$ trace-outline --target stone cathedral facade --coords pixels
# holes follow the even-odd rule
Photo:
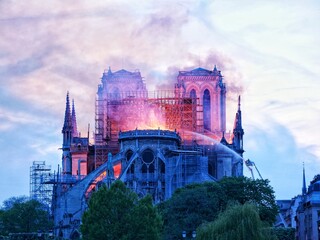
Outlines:
[[[74,103],[70,106],[69,94],[67,94],[64,124],[62,130],[63,139],[62,154],[62,169],[54,179],[54,196],[52,205],[55,225],[55,235],[66,238],[75,238],[79,236],[79,228],[81,217],[87,206],[87,202],[92,192],[97,190],[101,184],[111,184],[115,179],[119,179],[140,196],[150,194],[153,198],[155,204],[170,198],[175,189],[191,183],[210,181],[217,181],[225,176],[243,176],[243,135],[242,120],[239,97],[238,105],[233,128],[230,132],[226,133],[226,99],[227,89],[220,71],[215,67],[211,70],[199,68],[189,71],[180,71],[177,75],[177,80],[172,89],[152,92],[148,92],[146,85],[139,71],[131,72],[123,69],[112,73],[110,68],[103,73],[97,92],[95,115],[95,144],[89,144],[89,136],[81,137],[77,130],[76,113]]]

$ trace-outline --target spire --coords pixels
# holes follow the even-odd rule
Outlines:
[[[216,65],[214,65],[214,67],[213,71],[216,72],[217,70]]]
[[[238,111],[237,111],[234,123],[233,134],[233,141],[232,139],[233,144],[235,147],[236,151],[240,153],[241,157],[244,151],[243,148],[243,139],[244,131],[242,127],[242,119],[241,112],[240,95],[238,98]]]
[[[64,132],[69,129],[69,131],[72,127],[72,120],[70,108],[69,93],[70,92],[67,92],[66,101],[66,105],[65,114],[64,123],[63,127],[62,132]]]
[[[76,118],[75,107],[74,102],[74,98],[72,101],[72,136],[74,137],[78,137],[77,125]]]
[[[110,66],[109,65],[108,71],[108,75],[111,75],[112,74]]]
[[[238,110],[236,114],[234,125],[234,130],[237,129],[237,130],[241,130],[242,128],[242,122],[241,109],[241,105],[240,101],[241,99],[239,94],[238,101]]]
[[[305,175],[305,171],[304,162],[303,164],[303,179],[302,190],[302,194],[303,196],[306,195],[307,191],[306,190],[306,184]]]

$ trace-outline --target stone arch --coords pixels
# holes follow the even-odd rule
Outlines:
[[[200,86],[199,85],[195,83],[192,83],[186,87],[186,93],[188,97],[190,96],[190,92],[193,90],[195,90],[197,96],[200,96],[201,90]]]
[[[201,86],[201,91],[200,89],[201,96],[203,95],[205,90],[209,90],[211,95],[214,95],[216,91],[213,85],[207,83]]]

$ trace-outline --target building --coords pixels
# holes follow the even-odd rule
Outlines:
[[[296,233],[297,239],[315,240],[320,239],[320,175],[316,175],[312,181],[311,181],[307,191],[305,190],[296,212],[296,218],[295,216],[296,224]]]
[[[87,201],[91,194],[103,183],[109,184],[115,179],[120,179],[140,196],[151,194],[155,203],[168,199],[176,189],[190,183],[209,181],[216,181],[225,176],[243,176],[243,135],[240,96],[238,102],[238,107],[232,132],[226,133],[226,87],[221,73],[215,66],[213,70],[199,68],[189,71],[179,71],[177,78],[177,82],[172,90],[148,92],[140,71],[131,72],[124,70],[112,72],[110,68],[103,73],[97,92],[95,115],[95,141],[94,145],[89,145],[89,135],[82,137],[77,132],[77,127],[74,101],[71,109],[70,105],[69,94],[67,94],[65,116],[62,132],[63,136],[62,157],[62,169],[57,175],[54,182],[53,210],[56,236],[74,239],[79,236],[79,228],[81,217],[87,206]]]
[[[303,167],[303,176],[302,193],[296,196],[290,200],[278,200],[277,203],[279,207],[279,213],[275,224],[273,225],[276,227],[295,228],[295,239],[311,240],[315,240],[320,239],[320,175],[316,175],[312,181],[311,180],[308,190],[306,186],[305,174],[305,170]]]

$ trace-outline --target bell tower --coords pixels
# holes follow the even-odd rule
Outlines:
[[[201,116],[197,116],[203,127],[203,131],[208,134],[213,133],[219,140],[222,136],[222,134],[226,129],[226,88],[223,82],[223,77],[215,65],[213,71],[202,68],[197,68],[190,71],[179,71],[179,74],[177,78],[178,82],[175,87],[175,93],[180,95],[180,97],[188,97],[197,98],[201,107],[202,105],[202,111],[198,109],[198,112],[202,112]]]

